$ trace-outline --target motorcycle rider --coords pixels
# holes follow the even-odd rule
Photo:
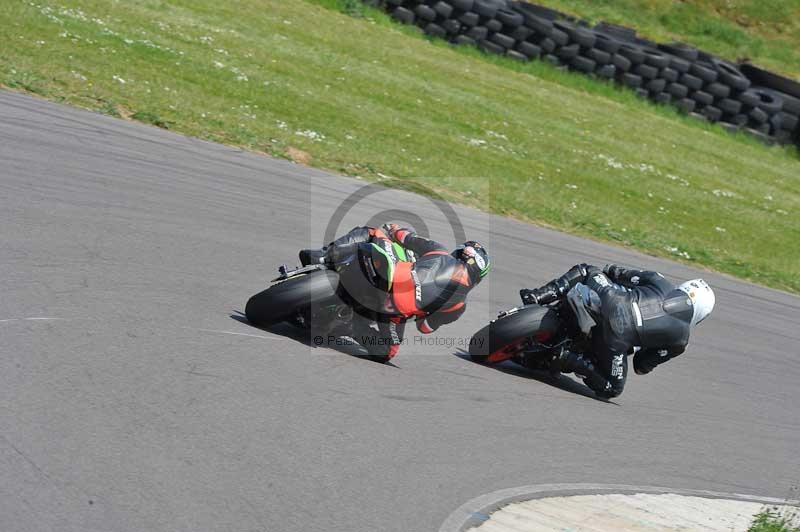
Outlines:
[[[692,329],[711,313],[715,304],[714,292],[703,279],[694,279],[675,286],[657,272],[621,268],[616,265],[608,265],[601,271],[598,267],[580,263],[560,277],[537,289],[521,289],[520,294],[524,304],[547,304],[561,299],[574,289],[580,291],[582,301],[597,325],[591,328],[591,345],[596,365],[582,356],[565,350],[554,360],[552,369],[566,373],[575,372],[600,397],[611,398],[622,394],[628,370],[627,355],[634,353],[633,364],[636,374],[647,374],[659,365],[684,352]]]
[[[350,296],[358,303],[353,321],[353,339],[370,338],[361,345],[367,349],[372,359],[385,362],[396,356],[402,343],[406,321],[413,318],[420,333],[430,334],[443,325],[456,321],[465,312],[467,294],[490,272],[491,262],[486,250],[479,242],[467,241],[451,252],[443,245],[396,224],[389,224],[382,228],[356,227],[324,248],[300,250],[301,264],[327,263],[339,271],[341,282]],[[398,260],[392,242],[400,244],[408,256],[403,260]],[[377,323],[378,333],[371,327]]]

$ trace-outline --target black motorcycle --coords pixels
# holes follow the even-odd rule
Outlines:
[[[369,319],[374,319],[377,302],[374,298],[382,296],[375,286],[381,286],[381,280],[391,279],[394,265],[384,250],[371,242],[359,245],[352,257],[344,258],[336,264],[316,264],[289,270],[284,264],[278,268],[279,276],[271,280],[271,286],[250,298],[246,305],[245,314],[250,323],[260,327],[268,327],[283,322],[288,322],[309,336],[334,337],[350,336],[355,312]],[[401,245],[394,243],[394,253],[397,260],[413,261],[413,256],[407,253]],[[370,355],[366,357],[379,362],[387,362],[390,357]]]
[[[486,326],[473,335],[469,351],[470,357],[473,361],[484,364],[494,364],[510,360],[531,369],[549,371],[557,375],[559,369],[553,369],[553,361],[565,350],[584,355],[591,361],[590,339],[591,329],[596,323],[587,308],[589,307],[588,294],[573,289],[564,300],[547,305],[526,305],[502,312]]]

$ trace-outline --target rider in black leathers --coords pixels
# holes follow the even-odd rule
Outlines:
[[[636,374],[647,374],[659,365],[684,352],[687,345],[692,328],[710,314],[714,304],[714,293],[704,280],[698,279],[675,286],[657,272],[625,269],[610,264],[604,270],[585,264],[579,264],[570,269],[567,273],[542,287],[534,290],[523,289],[519,292],[525,304],[547,304],[565,297],[570,290],[582,290],[587,309],[597,323],[591,333],[591,343],[595,363],[577,354],[564,350],[554,362],[554,369],[565,373],[574,372],[599,396],[609,398],[619,396],[624,388],[628,370],[627,355],[634,353],[633,365]]]

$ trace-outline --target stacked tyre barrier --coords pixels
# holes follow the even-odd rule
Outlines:
[[[737,65],[682,43],[660,44],[640,38],[634,29],[605,23],[594,26],[554,10],[528,3],[503,0],[377,0],[399,22],[418,25],[426,34],[448,40],[455,44],[476,46],[488,53],[503,55],[520,61],[543,60],[556,66],[606,80],[612,80],[659,104],[672,104],[682,112],[703,120],[718,123],[732,132],[745,131],[769,143],[800,143],[800,84],[748,64]]]

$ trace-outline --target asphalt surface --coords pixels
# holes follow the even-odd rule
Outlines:
[[[452,511],[468,500],[494,490],[532,484],[582,482],[640,484],[784,497],[800,480],[799,298],[709,273],[702,274],[717,290],[717,312],[696,333],[688,353],[644,377],[631,375],[625,393],[613,403],[599,402],[566,376],[557,387],[509,366],[494,370],[464,360],[456,346],[405,345],[393,366],[373,363],[333,349],[315,348],[287,336],[250,327],[238,317],[248,297],[264,288],[280,262],[295,263],[297,248],[322,242],[324,225],[343,200],[364,183],[152,128],[8,93],[0,96],[0,531],[299,531],[435,531]],[[496,267],[472,296],[466,316],[434,336],[447,341],[469,336],[500,310],[514,306],[520,286],[541,284],[577,262],[641,264],[678,279],[701,275],[685,266],[466,209],[457,209],[466,232],[489,243]],[[429,200],[402,192],[383,192],[382,200],[357,203],[342,224],[341,232],[387,208],[405,208],[423,218],[433,235],[454,244],[450,226]]]

